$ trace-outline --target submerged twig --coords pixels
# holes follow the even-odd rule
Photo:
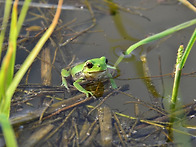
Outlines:
[[[112,140],[112,117],[110,109],[111,108],[105,107],[101,108],[98,109],[99,122],[100,126],[101,142],[102,146],[107,147],[107,146],[111,146]]]
[[[177,0],[186,6],[193,11],[196,12],[196,10],[195,6],[191,4],[188,0]]]
[[[72,124],[74,128],[76,136],[75,135],[76,142],[76,146],[79,147],[79,135],[77,125],[74,118],[72,118]]]
[[[63,121],[54,131],[49,134],[45,140],[47,140],[55,134],[67,121],[70,117],[72,113],[77,109],[75,108],[72,109],[72,110],[66,117]]]
[[[118,128],[117,123],[114,123],[115,128],[118,136],[121,142],[123,147],[125,147],[125,144],[121,136],[120,131]]]
[[[89,127],[85,137],[83,137],[80,141],[80,143],[82,143],[94,132],[92,131],[94,127],[97,123],[98,119],[95,119],[91,124]],[[99,127],[99,126],[98,125],[98,127]]]
[[[79,134],[80,141],[81,140],[85,140],[82,138],[87,138],[87,134],[88,136],[87,132],[90,126],[90,124],[88,120],[86,119]]]
[[[35,132],[25,141],[24,142],[21,146],[21,147],[34,146],[41,140],[44,138],[42,137],[45,137],[54,127],[54,125],[50,124],[48,125],[43,127],[37,131]]]
[[[122,88],[120,87],[117,89],[116,89],[107,95],[101,102],[90,111],[88,112],[88,116],[89,115],[96,109],[102,105],[109,97],[117,91],[118,91]]]
[[[115,113],[113,113],[114,121],[115,119],[117,127],[119,127],[121,133],[123,138],[124,138],[125,141],[129,140],[128,139],[124,130],[121,125],[120,121]]]
[[[83,144],[85,146],[91,146],[92,142],[95,138],[99,130],[99,126],[97,123],[92,131],[92,133],[90,135]]]

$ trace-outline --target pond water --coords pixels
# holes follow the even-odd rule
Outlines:
[[[74,63],[80,62],[89,59],[103,56],[107,57],[110,65],[114,65],[119,56],[131,45],[147,37],[160,32],[177,25],[195,18],[195,13],[177,1],[173,0],[119,0],[112,1],[118,5],[118,9],[111,15],[108,3],[103,0],[89,0],[94,14],[95,24],[93,24],[92,16],[84,3],[74,0],[64,1],[65,6],[61,13],[61,20],[57,29],[67,23],[67,25],[55,33],[52,38],[56,45],[51,44],[52,41],[47,43],[43,48],[50,48],[51,61],[55,55],[55,50],[58,49],[52,72],[52,79],[51,86],[61,86],[61,78],[60,73],[61,69],[66,67],[71,61],[74,56],[75,58]],[[157,41],[140,47],[134,50],[132,54],[124,59],[118,66],[119,75],[115,80],[118,87],[127,85],[126,93],[147,103],[158,106],[164,109],[167,108],[167,98],[171,98],[173,82],[173,73],[176,60],[177,49],[183,43],[185,48],[195,28],[194,25]],[[195,83],[196,59],[194,56],[196,53],[195,46],[194,46],[182,72],[184,74],[181,79],[179,97],[182,105],[194,103],[195,97]],[[20,35],[24,35],[28,32],[24,31],[26,27],[34,26],[48,27],[52,14],[56,9],[31,7]],[[133,100],[130,96],[120,93],[113,95],[104,102],[104,105],[109,107],[112,111],[116,111],[131,116],[136,116],[135,107],[134,103],[126,104],[125,103]],[[16,59],[16,64],[21,64],[29,53],[25,49],[31,50],[39,37],[37,38],[30,38],[29,41],[22,44],[25,48],[20,46]],[[28,84],[38,84],[41,82],[40,69],[40,59],[38,58],[33,64],[29,73]],[[153,116],[152,111],[147,112],[146,108],[139,104],[139,118],[148,117]],[[80,35],[68,43],[64,44],[68,40],[83,31]],[[196,121],[194,118],[187,123],[190,125],[195,125]],[[40,101],[34,101],[32,105],[39,105]],[[35,14],[46,17],[44,18],[36,18]],[[55,1],[48,1],[48,3],[56,5]],[[26,107],[30,109],[25,111],[34,110],[34,107]],[[30,36],[36,35],[34,32],[30,32]],[[25,140],[24,135],[21,139],[20,143]],[[140,57],[144,57],[146,62],[142,61]],[[92,26],[93,27],[85,32],[84,30]],[[26,83],[24,78],[22,84]],[[41,7],[47,4],[40,4]],[[99,102],[94,102],[95,106]],[[29,135],[29,131],[24,131]],[[192,140],[193,145],[196,140]],[[144,79],[147,76],[151,78]],[[67,5],[72,6],[70,9]]]

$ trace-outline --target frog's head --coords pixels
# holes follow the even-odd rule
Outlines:
[[[88,60],[84,63],[83,72],[84,73],[86,77],[97,78],[97,76],[101,76],[101,74],[105,73],[107,69],[107,65],[108,59],[107,61],[106,57],[102,56],[104,57],[98,58],[96,58]]]

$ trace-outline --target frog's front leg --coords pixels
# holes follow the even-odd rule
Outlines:
[[[108,77],[109,77],[112,88],[115,89],[117,88],[117,86],[113,78],[112,79],[112,75],[109,73],[108,72]]]
[[[79,90],[79,91],[87,95],[85,96],[88,97],[89,97],[89,94],[94,97],[92,92],[86,90],[78,83],[82,82],[83,79],[79,79],[77,80],[72,84]]]
[[[69,88],[67,83],[66,78],[70,76],[70,71],[68,71],[64,69],[61,70],[62,84],[60,85],[65,86],[65,87],[69,92]]]

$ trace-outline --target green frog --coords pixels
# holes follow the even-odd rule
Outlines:
[[[103,57],[91,59],[86,61],[87,62],[80,63],[73,67],[68,70],[64,69],[61,70],[62,81],[62,85],[65,86],[65,87],[68,91],[69,89],[66,79],[67,77],[71,76],[74,82],[73,83],[74,87],[81,92],[87,95],[85,96],[88,97],[89,97],[89,93],[92,97],[93,95],[94,94],[90,91],[88,91],[81,86],[82,83],[87,82],[93,81],[97,81],[109,78],[112,88],[117,88],[117,87],[114,80],[113,79],[111,74],[108,69],[108,68],[112,69],[116,69],[116,68],[109,65],[107,65],[108,61],[106,58],[107,57],[101,56]]]

